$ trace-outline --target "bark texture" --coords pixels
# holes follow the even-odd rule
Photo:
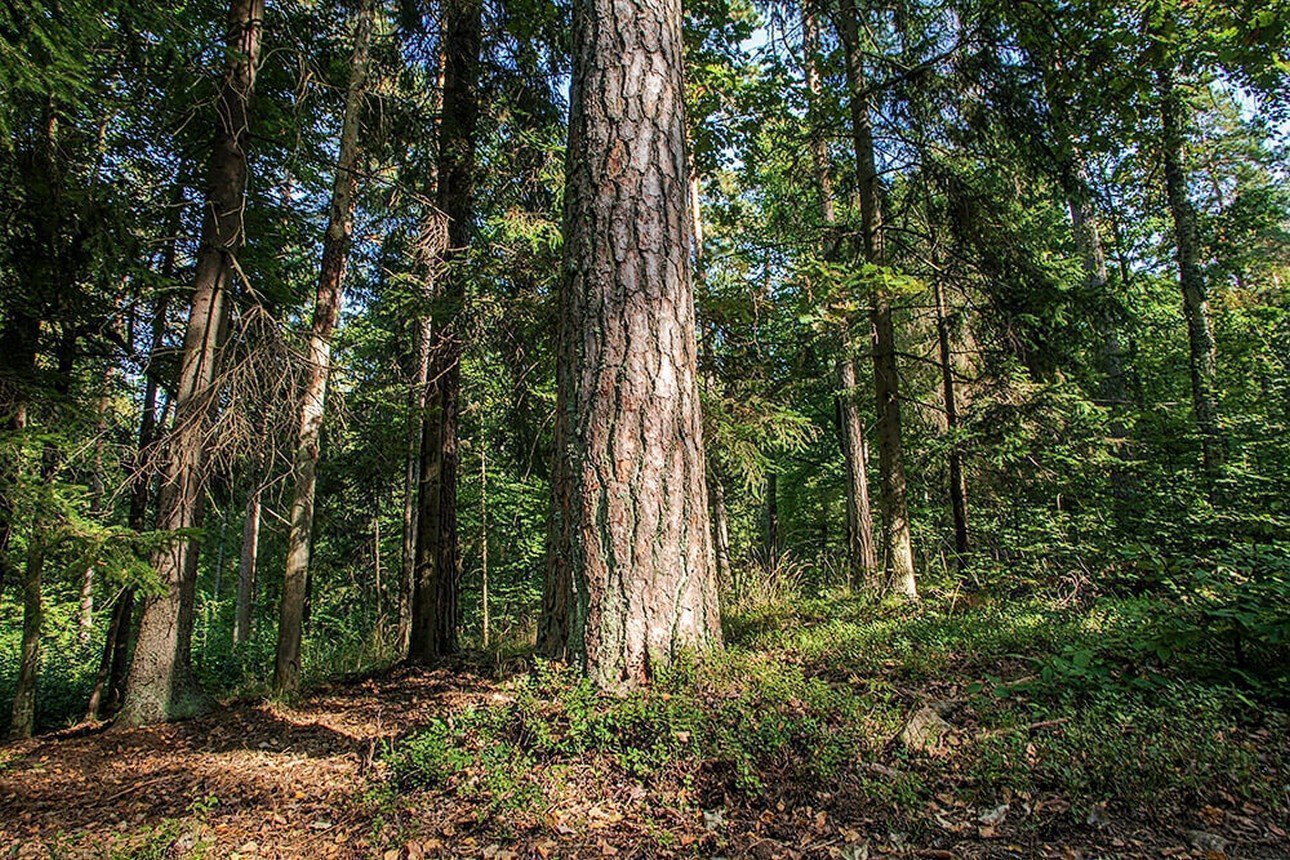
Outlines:
[[[203,440],[213,409],[212,384],[226,313],[226,301],[236,250],[244,240],[242,215],[247,176],[246,145],[250,137],[249,110],[259,60],[265,0],[232,0],[227,21],[227,64],[217,98],[215,128],[201,236],[175,400],[175,418],[159,498],[158,526],[165,531],[200,527],[204,497]],[[194,714],[206,705],[191,672],[191,638],[199,545],[192,537],[178,537],[152,560],[164,591],[145,601],[119,723],[125,725],[141,725]]]
[[[352,238],[357,166],[360,155],[359,132],[367,73],[373,14],[373,0],[364,0],[356,15],[350,71],[327,228],[325,234],[309,347],[309,368],[300,412],[293,466],[295,484],[280,610],[273,688],[281,694],[298,690],[301,670],[300,657],[310,551],[313,527],[317,464],[319,457],[331,353],[331,343],[343,298],[343,282]]]
[[[893,591],[912,597],[917,595],[903,461],[900,392],[891,296],[880,284],[875,290],[872,305],[873,358],[883,530],[883,546],[888,584]],[[861,215],[861,244],[865,261],[878,267],[886,264],[880,183],[876,167],[871,114],[871,94],[863,63],[855,0],[841,0],[838,18],[838,26],[845,53],[853,141],[857,166],[858,197]]]
[[[698,392],[695,327],[689,248],[690,235],[682,71],[681,9],[678,0],[576,0],[574,7],[574,50],[565,216],[565,270],[562,284],[554,503],[543,637],[547,648],[562,633],[564,649],[601,688],[620,689],[646,681],[683,651],[721,643]]]
[[[445,269],[440,294],[453,309],[433,339],[430,361],[430,387],[422,428],[410,661],[421,663],[457,652],[458,604],[461,569],[456,511],[459,462],[459,409],[461,338],[455,315],[465,297],[465,271],[457,264],[468,249],[474,232],[475,136],[479,107],[478,79],[482,33],[482,4],[477,0],[451,0],[445,7],[445,42],[443,98],[439,136],[437,201],[448,220],[447,247],[444,256]]]

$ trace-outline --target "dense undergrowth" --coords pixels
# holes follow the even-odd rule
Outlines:
[[[1117,809],[1164,816],[1226,796],[1285,814],[1285,773],[1289,760],[1283,662],[1229,672],[1220,642],[1199,634],[1192,608],[1159,596],[1100,597],[1086,600],[1045,596],[967,601],[943,594],[914,605],[841,594],[764,604],[727,617],[728,649],[706,660],[688,662],[646,690],[624,697],[603,697],[566,670],[543,664],[507,682],[504,693],[485,705],[449,714],[386,749],[390,796],[421,789],[449,792],[478,806],[480,817],[514,825],[516,814],[535,813],[561,797],[624,783],[677,803],[703,806],[797,795],[835,797],[901,817],[910,825],[928,824],[947,803],[981,809],[1020,798],[1049,804],[1082,823]],[[927,749],[909,750],[898,737],[910,714],[926,704],[937,708],[955,729],[943,743]],[[1269,644],[1260,655],[1285,658],[1283,646]]]

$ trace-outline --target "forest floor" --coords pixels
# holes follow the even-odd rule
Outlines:
[[[237,701],[192,721],[132,731],[80,726],[0,749],[0,857],[303,857],[681,857],[831,858],[910,857],[1289,857],[1290,734],[1285,711],[1189,664],[1186,673],[1144,668],[1139,640],[1158,608],[1136,601],[1096,601],[1077,607],[1036,600],[963,608],[946,600],[910,607],[848,598],[758,609],[729,620],[727,654],[638,696],[606,703],[564,674],[480,660],[432,670],[401,669],[316,689],[293,704]],[[912,716],[930,729],[919,739],[906,732]]]

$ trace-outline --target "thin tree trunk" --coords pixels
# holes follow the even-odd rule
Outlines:
[[[149,463],[154,454],[153,448],[158,436],[158,384],[156,361],[164,346],[169,298],[163,291],[156,299],[150,331],[149,363],[144,373],[145,382],[138,438],[132,478],[128,522],[131,529],[140,533],[146,530],[152,475]],[[98,720],[115,713],[123,697],[129,645],[135,602],[134,590],[127,586],[119,594],[113,604],[110,623],[94,684],[87,707],[87,720]],[[177,236],[181,222],[183,185],[176,181],[171,195],[172,219],[161,269],[162,278],[168,285],[174,275],[177,252]]]
[[[240,555],[233,641],[236,646],[247,642],[251,638],[255,600],[259,542],[261,526],[262,487],[257,474],[253,479],[255,483],[249,492],[246,501]]]
[[[410,378],[402,535],[403,539],[399,591],[399,614],[397,634],[397,653],[410,654],[413,611],[415,597],[418,502],[421,468],[421,446],[430,382],[430,356],[433,333],[432,319],[427,309],[422,311],[415,323],[413,356]],[[432,161],[425,185],[424,215],[416,249],[423,300],[428,301],[437,293],[437,280],[447,244],[447,227],[444,213],[434,204],[438,198],[438,156]],[[435,89],[432,98],[433,113],[437,118],[442,111],[445,58],[443,40],[436,55],[437,68]],[[438,123],[436,119],[432,143],[437,146],[439,138]]]
[[[480,526],[482,641],[483,647],[488,649],[490,638],[489,585],[488,576],[488,549],[487,500],[487,472],[486,451],[483,442],[483,432],[481,427],[480,458]]]
[[[86,719],[94,721],[111,713],[113,690],[110,683],[117,655],[119,652],[124,663],[124,653],[128,646],[128,638],[123,642],[122,627],[129,627],[134,603],[132,589],[126,588],[119,595],[113,603],[111,616],[94,685],[87,706]]]
[[[728,513],[725,501],[725,493],[719,469],[711,451],[706,451],[708,460],[706,478],[712,503],[711,511],[717,582],[721,584],[730,581],[731,570],[730,566]],[[694,252],[694,280],[696,287],[704,283],[706,276],[706,264],[701,199],[701,189],[698,175],[691,163],[688,173]],[[710,328],[704,337],[699,340],[700,360],[700,374],[705,391],[711,399],[719,396],[719,384],[717,380],[711,348],[713,333]]]
[[[849,582],[853,587],[874,577],[878,566],[873,537],[872,513],[868,485],[867,448],[864,437],[864,425],[859,410],[854,348],[850,327],[845,326],[842,333],[841,353],[836,363],[838,382],[839,435],[846,475],[847,551]],[[818,65],[819,29],[810,0],[802,0],[804,70],[810,104],[808,110],[811,132],[811,148],[821,215],[828,232],[821,242],[821,248],[827,252],[836,223],[836,211],[830,161],[827,144],[821,132],[818,104],[821,85]]]
[[[343,282],[352,236],[356,186],[356,168],[360,154],[359,136],[373,15],[373,0],[364,0],[358,11],[354,27],[354,45],[328,223],[325,235],[309,348],[310,362],[300,413],[294,461],[295,487],[281,600],[273,689],[279,693],[294,693],[299,687],[301,670],[300,659],[306,588],[313,528],[316,480],[331,354],[331,342],[343,298]]]
[[[946,428],[951,440],[948,452],[949,489],[955,540],[956,563],[959,571],[964,571],[968,565],[969,541],[966,480],[963,465],[963,456],[958,436],[960,426],[956,391],[954,381],[949,324],[945,302],[944,288],[938,275],[933,277],[933,284],[936,307],[936,325],[943,397],[945,406]]]
[[[382,625],[382,567],[379,501],[371,519],[372,526],[373,554],[373,568],[375,599],[375,606],[378,630]]]
[[[423,419],[416,542],[413,611],[409,659],[420,664],[458,651],[460,563],[456,509],[459,459],[458,436],[461,342],[458,320],[450,317],[438,331],[431,357],[433,387]],[[443,103],[439,133],[438,180],[438,207],[448,218],[448,239],[442,295],[459,310],[465,296],[465,274],[460,265],[451,265],[467,252],[474,232],[475,134],[479,109],[478,83],[482,32],[482,3],[478,0],[451,0],[445,9],[445,43]]]
[[[899,374],[896,359],[895,331],[890,294],[882,285],[875,288],[871,313],[873,334],[873,356],[883,528],[883,546],[889,588],[912,598],[917,596],[903,458]],[[838,25],[845,52],[861,217],[861,235],[864,260],[879,267],[886,264],[880,185],[876,167],[870,106],[871,97],[859,40],[857,11],[853,0],[841,0]]]
[[[227,65],[217,99],[215,131],[203,225],[175,402],[175,421],[159,498],[159,528],[170,531],[200,527],[204,492],[204,438],[215,406],[212,387],[221,338],[226,325],[226,300],[237,248],[242,242],[247,166],[245,146],[249,138],[249,106],[259,59],[265,0],[232,0],[227,23]],[[146,599],[120,719],[122,725],[140,725],[192,714],[204,709],[205,701],[191,673],[191,641],[199,544],[186,536],[177,538],[154,557],[154,568],[164,591]]]
[[[50,533],[38,514],[33,517],[22,581],[23,609],[23,627],[19,660],[19,672],[16,684],[10,726],[10,739],[28,738],[34,733],[35,721],[36,689],[40,663],[40,649],[44,618],[42,594],[43,570],[49,545]],[[53,385],[55,401],[64,399],[69,391],[75,353],[75,335],[64,333],[58,356],[58,370]],[[54,480],[62,456],[53,442],[46,442],[43,449],[40,473],[41,483],[48,484]]]
[[[1203,467],[1212,497],[1225,457],[1225,440],[1219,425],[1216,386],[1217,367],[1216,346],[1210,319],[1207,284],[1199,263],[1200,243],[1197,232],[1196,213],[1189,196],[1187,170],[1185,162],[1186,107],[1175,85],[1172,69],[1162,69],[1157,72],[1162,128],[1162,149],[1167,199],[1173,222],[1179,280],[1188,332],[1191,385],[1194,417],[1201,438]]]
[[[565,277],[561,291],[561,343],[558,358],[555,486],[548,585],[566,593],[544,596],[544,607],[564,607],[566,618],[543,629],[566,628],[565,648],[600,688],[621,689],[648,680],[684,650],[718,646],[721,642],[701,424],[689,241],[693,231],[686,199],[687,171],[680,2],[672,0],[575,0],[573,65],[565,211]]]
[[[40,661],[40,645],[43,623],[43,607],[41,591],[45,549],[42,538],[33,533],[30,539],[22,580],[23,622],[19,659],[19,674],[16,682],[9,734],[11,740],[30,738],[34,732],[36,687]]]
[[[218,537],[216,562],[214,569],[214,579],[212,591],[212,596],[215,601],[219,599],[221,592],[226,550],[226,542],[228,520],[227,511],[220,511],[220,527]]]
[[[765,495],[766,511],[766,517],[764,539],[764,548],[766,568],[767,573],[774,573],[779,564],[780,556],[778,497],[778,475],[773,471],[767,474]]]
[[[716,470],[712,470],[708,483],[711,489],[713,499],[712,504],[714,551],[718,582],[733,586],[733,569],[731,564],[729,518],[724,481]]]
[[[91,498],[91,515],[96,519],[102,518],[105,492],[104,481],[103,447],[108,428],[107,416],[111,401],[109,396],[113,369],[110,363],[104,373],[101,390],[97,405],[94,464],[90,478]],[[78,611],[78,643],[83,648],[89,646],[93,631],[95,565],[90,561],[82,572]]]

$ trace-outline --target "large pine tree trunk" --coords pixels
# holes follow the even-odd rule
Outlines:
[[[412,662],[424,662],[456,652],[460,571],[456,506],[459,459],[458,440],[461,340],[458,321],[450,316],[439,329],[432,348],[430,378],[433,382],[422,429],[413,603],[409,657]],[[482,32],[482,3],[478,0],[450,0],[445,9],[445,44],[443,98],[439,135],[437,205],[449,220],[442,294],[458,311],[465,295],[465,273],[460,265],[452,265],[467,252],[474,230],[475,134],[479,109],[478,81]]]
[[[681,13],[678,0],[576,0],[565,222],[565,276],[561,292],[561,338],[556,419],[556,485],[549,586],[569,590],[543,604],[564,606],[565,649],[600,687],[622,688],[647,680],[684,650],[721,643],[698,393],[694,308],[690,274],[686,141],[683,103]]]
[[[1211,326],[1207,285],[1199,262],[1200,244],[1197,229],[1197,216],[1189,195],[1187,170],[1185,161],[1186,107],[1176,87],[1172,69],[1162,69],[1157,74],[1162,125],[1162,149],[1167,200],[1173,223],[1179,283],[1183,297],[1183,309],[1188,331],[1190,374],[1194,417],[1201,440],[1203,467],[1212,493],[1225,458],[1225,441],[1219,426],[1216,390],[1217,362],[1215,341]]]
[[[883,530],[883,547],[889,586],[893,591],[912,597],[917,597],[902,447],[901,408],[891,296],[884,287],[875,288],[871,313],[873,336],[873,355]],[[845,54],[861,216],[861,235],[864,259],[871,264],[881,266],[886,264],[880,185],[876,167],[870,105],[870,86],[865,74],[858,30],[858,19],[854,0],[841,0],[838,23]]]
[[[353,50],[328,222],[326,229],[309,346],[309,367],[300,412],[293,466],[295,482],[280,612],[273,687],[278,693],[294,693],[300,685],[300,657],[313,522],[317,470],[331,357],[331,342],[343,297],[343,282],[352,236],[356,186],[356,168],[360,154],[359,134],[367,72],[373,13],[372,0],[364,0],[357,13],[353,37]]]
[[[204,492],[204,438],[214,406],[212,385],[222,332],[226,325],[226,299],[236,250],[243,240],[243,210],[247,176],[246,145],[250,137],[248,121],[263,28],[264,0],[232,0],[227,23],[227,65],[217,99],[215,128],[202,233],[184,341],[175,404],[175,420],[160,492],[158,526],[165,531],[200,527]],[[140,725],[196,713],[205,703],[191,672],[191,640],[199,544],[192,537],[179,537],[155,556],[153,564],[164,591],[146,599],[120,717],[122,725]]]

